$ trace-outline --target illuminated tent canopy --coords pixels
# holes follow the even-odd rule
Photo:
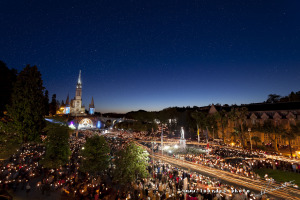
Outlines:
[[[91,128],[95,128],[91,119],[87,118],[83,118],[79,123],[78,128],[79,129]]]

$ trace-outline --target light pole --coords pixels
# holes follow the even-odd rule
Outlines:
[[[161,146],[162,156],[163,154],[163,123],[161,126]]]
[[[154,134],[153,129],[152,127],[152,168],[153,174],[152,174],[154,178],[154,143],[153,138]]]
[[[252,141],[251,128],[248,128],[249,135],[250,139],[251,150],[252,152]]]
[[[200,143],[200,138],[199,133],[200,135],[199,131],[200,133],[198,123],[197,125],[197,131],[198,139],[198,143]]]

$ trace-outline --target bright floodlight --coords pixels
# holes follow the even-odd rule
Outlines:
[[[178,149],[178,145],[175,145],[174,148],[177,149]]]
[[[164,149],[166,150],[170,148],[170,146],[165,146]]]
[[[171,149],[170,151],[169,149],[169,153],[172,153]]]

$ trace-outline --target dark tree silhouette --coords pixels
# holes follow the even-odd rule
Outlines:
[[[9,69],[4,62],[0,61],[0,116],[3,116],[3,112],[7,110],[6,107],[6,105],[11,104],[11,97],[13,90],[13,84],[15,83],[17,75],[16,76],[17,72],[15,69]]]
[[[268,96],[267,103],[274,103],[278,102],[281,96],[276,94],[269,94]]]
[[[45,115],[49,115],[49,94],[47,89],[45,92],[44,102],[45,114]]]
[[[36,66],[30,67],[28,64],[20,73],[17,78],[14,88],[12,96],[12,102],[11,106],[8,106],[8,114],[13,121],[13,125],[20,138],[24,142],[37,140],[45,124],[44,115],[45,111],[44,106],[44,99],[45,99],[43,91],[44,90],[43,83],[41,78],[41,74],[38,70]]]
[[[57,106],[56,94],[54,94],[53,93],[52,98],[49,108],[50,112],[50,115],[55,115],[56,114]]]

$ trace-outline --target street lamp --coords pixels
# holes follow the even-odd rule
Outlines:
[[[252,152],[252,141],[251,128],[248,128],[249,135],[250,139],[251,150]]]
[[[161,146],[162,156],[163,154],[163,123],[161,126]]]

